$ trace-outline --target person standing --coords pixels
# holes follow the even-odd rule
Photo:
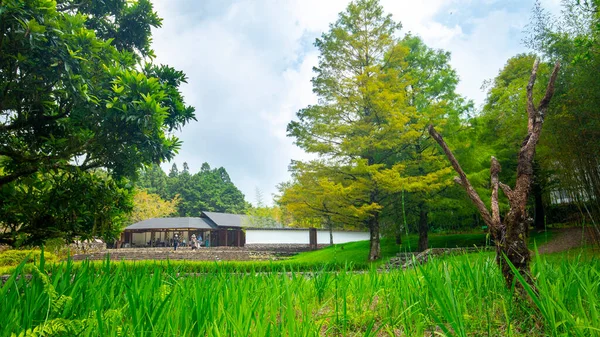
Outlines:
[[[177,234],[175,234],[173,240],[174,251],[176,251],[179,244],[179,235]]]
[[[198,247],[196,246],[197,242],[196,235],[194,234],[192,234],[190,241],[190,245],[192,250],[196,249]]]

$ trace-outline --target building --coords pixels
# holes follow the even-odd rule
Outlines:
[[[341,243],[365,240],[369,240],[369,232],[335,230],[331,233],[327,230],[321,230],[305,228],[284,228],[280,225],[268,228],[255,228],[257,221],[253,221],[249,216],[244,215],[210,212],[202,212],[199,217],[155,218],[142,221],[126,227],[121,236],[121,241],[125,247],[159,247],[172,246],[174,234],[178,234],[182,242],[187,244],[194,233],[197,238],[202,238],[203,246],[215,247],[217,246],[242,247],[246,245],[307,245],[330,244],[330,233],[334,243]]]
[[[243,215],[211,212],[202,212],[200,217],[155,218],[144,220],[126,227],[121,236],[121,240],[125,247],[161,247],[173,245],[173,237],[178,233],[182,244],[187,244],[190,240],[192,235],[195,234],[197,238],[202,238],[204,245],[211,246],[233,246],[240,247],[245,245],[245,235],[242,227],[248,223],[247,216]]]

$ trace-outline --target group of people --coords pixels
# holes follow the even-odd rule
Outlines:
[[[196,237],[196,235],[192,233],[189,243],[192,250],[198,249],[201,247],[202,241],[202,237],[200,236]],[[180,239],[179,234],[175,234],[173,238],[173,245],[175,252],[180,244]],[[184,245],[185,243],[185,238],[183,241]]]

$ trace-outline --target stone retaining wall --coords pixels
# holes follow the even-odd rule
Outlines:
[[[203,247],[192,251],[190,247],[179,247],[176,252],[172,247],[125,248],[113,249],[98,249],[93,251],[81,252],[72,255],[73,260],[82,260],[86,259],[99,260],[106,258],[106,254],[109,254],[111,260],[162,260],[166,259],[183,260],[272,260],[310,250],[309,245],[301,244],[254,244],[243,247]],[[329,245],[319,245],[318,248],[322,248]]]

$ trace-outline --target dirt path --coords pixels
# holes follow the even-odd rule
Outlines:
[[[563,228],[565,229],[560,229],[554,238],[545,244],[539,247],[538,250],[540,254],[546,254],[559,252],[566,251],[570,249],[579,247],[587,243],[591,243],[591,237],[588,231],[593,229],[587,228]]]

